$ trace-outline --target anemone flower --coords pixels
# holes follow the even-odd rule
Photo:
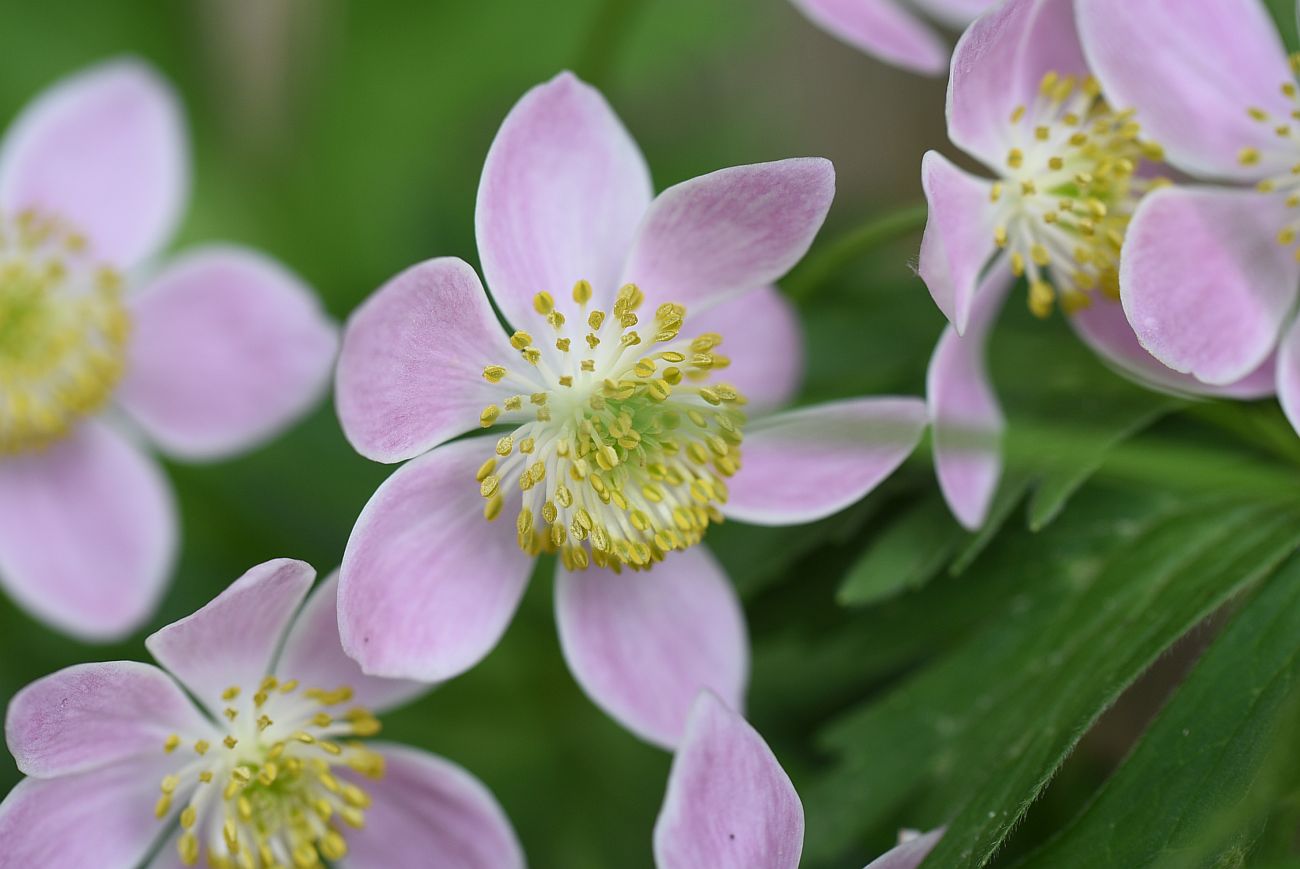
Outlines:
[[[1121,266],[1120,285],[1124,311],[1142,346],[1168,367],[1218,390],[1250,377],[1275,383],[1282,406],[1293,426],[1300,430],[1300,328],[1294,315],[1300,280],[1300,137],[1293,128],[1300,111],[1295,58],[1289,59],[1266,8],[1254,0],[1202,0],[1190,16],[1181,4],[1156,0],[1138,5],[1089,0],[1078,9],[1083,44],[1098,76],[1116,103],[1136,110],[1138,120],[1164,144],[1170,163],[1195,177],[1224,182],[1215,186],[1168,187],[1149,196],[1134,214]]]
[[[30,613],[82,639],[107,640],[136,628],[151,613],[171,570],[177,535],[174,503],[159,466],[135,442],[137,433],[171,458],[205,461],[246,450],[277,433],[308,409],[327,384],[337,336],[307,287],[278,263],[245,248],[207,246],[156,267],[154,259],[177,225],[188,186],[187,150],[179,104],[167,84],[138,60],[116,60],[89,69],[52,86],[20,113],[0,147],[0,583]]]
[[[654,853],[657,869],[798,869],[804,838],[804,813],[800,799],[784,769],[759,733],[713,693],[705,691],[697,698],[691,710],[684,738],[674,757],[664,801],[654,829]],[[942,829],[920,836],[907,836],[902,844],[871,863],[866,869],[916,869],[943,834]]]
[[[791,0],[809,19],[838,39],[881,61],[909,71],[938,76],[948,68],[949,46],[925,21],[924,14],[950,29],[961,30],[993,4],[993,0]]]
[[[926,422],[920,400],[887,398],[845,401],[747,420],[747,411],[762,411],[790,397],[802,362],[798,329],[788,305],[770,285],[804,255],[833,196],[833,169],[824,159],[798,159],[726,169],[678,184],[652,200],[649,174],[639,150],[601,95],[566,72],[526,94],[510,112],[489,151],[479,190],[476,219],[479,250],[492,298],[515,330],[504,332],[474,271],[458,258],[432,259],[397,276],[360,307],[346,326],[337,377],[337,406],[346,436],[362,455],[383,462],[409,461],[376,491],[354,528],[341,567],[340,616],[344,646],[369,674],[437,681],[468,669],[496,645],[517,607],[538,554],[557,553],[556,615],[563,652],[581,687],[609,714],[648,742],[674,745],[696,693],[706,686],[739,708],[747,679],[748,646],[742,612],[730,583],[699,541],[725,515],[762,524],[798,523],[824,516],[854,502],[891,472],[914,447]],[[459,434],[489,428],[496,433],[449,442]]]
[[[954,144],[987,167],[994,177],[988,180],[963,171],[935,151],[924,155],[921,178],[930,209],[918,269],[936,303],[950,321],[930,362],[928,390],[939,483],[960,523],[972,529],[983,523],[1000,474],[1002,415],[984,364],[985,345],[1014,277],[1026,277],[1030,310],[1044,318],[1059,306],[1078,335],[1110,365],[1146,386],[1177,393],[1254,397],[1272,391],[1270,372],[1244,370],[1234,380],[1211,386],[1166,367],[1141,348],[1118,303],[1120,254],[1135,208],[1150,188],[1159,186],[1150,166],[1161,158],[1161,149],[1144,138],[1131,112],[1112,110],[1085,62],[1076,27],[1072,0],[1010,0],[974,22],[954,51],[947,103],[948,133]]]
[[[377,713],[412,698],[428,688],[422,684],[364,676],[341,649],[337,629],[335,577],[326,580],[307,598],[315,571],[302,561],[278,560],[256,566],[197,612],[154,633],[145,643],[162,668],[130,661],[76,665],[27,685],[10,703],[6,720],[7,744],[25,777],[0,804],[0,835],[7,865],[51,867],[140,865],[153,852],[150,869],[197,864],[254,869],[331,865],[396,869],[434,865],[463,869],[509,869],[523,866],[523,856],[511,825],[488,790],[460,767],[425,752],[391,743],[361,740],[379,732]]]

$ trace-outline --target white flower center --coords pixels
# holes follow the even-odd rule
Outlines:
[[[85,239],[58,220],[27,211],[14,216],[0,214],[0,456],[42,447],[64,435],[76,420],[101,408],[122,375],[129,322],[121,300],[121,281],[115,271],[92,260]]]
[[[548,293],[537,294],[533,304],[554,331],[556,354],[542,353],[527,332],[515,332],[510,341],[526,363],[511,369],[496,364],[484,370],[485,379],[520,391],[484,409],[479,422],[485,427],[503,423],[514,426],[476,474],[488,521],[503,513],[506,497],[519,497],[516,521],[519,547],[530,554],[556,550],[568,569],[584,569],[591,563],[617,570],[649,568],[669,551],[698,543],[711,522],[723,521],[718,506],[728,497],[724,479],[739,470],[743,397],[732,386],[708,381],[730,361],[716,352],[723,338],[713,333],[681,338],[686,308],[674,303],[660,305],[641,336],[637,311],[645,297],[634,284],[621,288],[611,314],[587,308],[593,289],[583,280],[572,291],[581,314],[575,333]]]
[[[1276,146],[1264,149],[1249,147],[1241,149],[1237,158],[1243,166],[1267,165],[1286,168],[1258,182],[1257,187],[1262,193],[1273,193],[1285,199],[1286,206],[1291,209],[1300,209],[1300,132],[1294,128],[1300,120],[1300,93],[1295,82],[1287,81],[1280,86],[1281,93],[1291,100],[1295,107],[1285,117],[1274,117],[1263,109],[1252,107],[1247,109],[1248,115],[1259,124],[1271,127],[1277,141]],[[1300,213],[1278,229],[1277,242],[1286,247],[1294,247],[1295,258],[1300,262]],[[1292,70],[1300,74],[1300,54],[1290,56]]]
[[[1136,176],[1141,160],[1160,161],[1163,155],[1159,147],[1142,139],[1131,111],[1114,113],[1101,97],[1097,81],[1050,73],[1043,77],[1034,105],[1017,107],[1010,118],[1007,172],[993,187],[995,242],[1008,251],[1016,277],[1028,275],[1030,308],[1037,316],[1048,317],[1058,296],[1064,311],[1073,312],[1089,305],[1094,289],[1117,299],[1119,254],[1131,215],[1143,193],[1163,181]]]
[[[225,735],[218,740],[172,733],[162,746],[165,753],[191,752],[194,759],[163,779],[155,814],[161,820],[170,814],[174,801],[189,797],[178,818],[183,831],[177,846],[183,863],[194,866],[205,853],[208,864],[219,869],[270,869],[274,867],[316,867],[345,856],[348,848],[339,823],[360,829],[371,798],[361,787],[335,777],[333,769],[341,765],[376,780],[383,775],[383,758],[351,738],[377,734],[381,725],[371,713],[361,708],[337,709],[352,698],[351,688],[299,690],[298,682],[267,677],[250,695],[235,685],[223,692]]]

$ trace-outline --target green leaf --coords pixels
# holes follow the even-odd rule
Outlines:
[[[944,500],[936,495],[924,498],[909,507],[876,534],[845,577],[838,590],[837,600],[841,605],[854,606],[873,604],[923,585],[941,571],[966,535],[950,514]]]
[[[1126,762],[1085,812],[1060,836],[1021,865],[1022,869],[1066,869],[1098,866],[1198,866],[1237,847],[1239,834],[1252,826],[1253,817],[1275,799],[1280,789],[1276,752],[1279,738],[1290,737],[1300,686],[1300,559],[1294,558],[1246,606],[1207,653]]]
[[[1234,594],[1267,576],[1300,542],[1300,508],[1216,500],[1183,503],[1142,523],[1116,523],[1108,549],[1044,563],[1020,562],[1013,546],[963,578],[974,583],[990,570],[1015,569],[1025,589],[1002,619],[993,621],[881,700],[851,711],[825,733],[825,743],[838,754],[836,769],[805,790],[809,822],[809,852],[812,859],[842,859],[874,832],[879,842],[887,821],[925,828],[947,822],[949,829],[927,866],[976,867],[987,861],[1092,722],[1168,645]],[[1076,536],[1068,522],[1041,535],[1045,544],[1070,547]]]

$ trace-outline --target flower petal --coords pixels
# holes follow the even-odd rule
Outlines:
[[[1271,355],[1253,372],[1240,380],[1219,386],[1203,383],[1190,375],[1174,371],[1163,364],[1142,347],[1120,304],[1106,297],[1096,297],[1088,308],[1074,313],[1068,319],[1075,331],[1103,360],[1123,374],[1148,387],[1180,395],[1218,396],[1241,399],[1256,399],[1274,394],[1276,361]]]
[[[1064,75],[1088,75],[1074,20],[1074,0],[1007,0],[976,20],[964,33],[954,50],[947,98],[948,134],[953,143],[991,167],[1003,168],[1010,145],[1010,116],[1020,105],[1033,106],[1044,74],[1053,72]]]
[[[200,701],[216,712],[225,705],[219,696],[227,687],[238,686],[245,692],[255,691],[263,678],[272,673],[273,658],[289,624],[314,579],[315,570],[305,562],[279,558],[252,568],[198,611],[155,632],[146,639],[146,646],[155,659],[187,686]]]
[[[376,491],[358,518],[344,554],[338,596],[339,620],[343,649],[370,675],[438,682],[470,669],[499,642],[523,594],[533,562],[516,544],[513,520],[486,521],[474,474],[485,457],[493,455],[491,442],[484,438],[471,438],[443,446],[399,469]]]
[[[918,271],[936,304],[961,335],[966,329],[981,273],[996,251],[992,222],[991,183],[964,172],[936,151],[929,151],[922,160],[922,183],[928,203],[927,223],[921,244]]]
[[[994,5],[997,0],[911,0],[916,6],[937,20],[948,26],[961,31],[974,20]]]
[[[646,296],[645,310],[652,311],[662,302],[681,302],[689,311],[704,309],[733,294],[776,281],[803,257],[825,218],[834,195],[835,178],[833,164],[823,158],[800,158],[727,168],[680,183],[664,191],[652,203],[639,230],[623,274],[623,281],[636,283]]]
[[[206,735],[211,727],[169,675],[151,665],[127,661],[73,665],[36,681],[19,691],[9,703],[5,725],[6,741],[19,769],[27,775],[45,778],[75,774],[137,756],[161,755],[165,740],[173,733]]]
[[[748,401],[747,409],[752,412],[772,409],[788,403],[796,394],[803,376],[805,360],[803,331],[795,307],[776,287],[764,286],[741,294],[716,305],[697,316],[687,315],[687,331],[693,335],[713,332],[725,337],[720,351],[732,361],[719,377],[738,389]]]
[[[498,802],[484,784],[456,764],[422,751],[393,744],[371,744],[385,759],[385,772],[381,781],[368,780],[344,773],[370,794],[374,802],[365,814],[365,828],[346,832],[349,849],[346,865],[360,868],[417,869],[434,865],[442,869],[514,869],[525,865],[524,855],[512,826]]]
[[[915,835],[907,839],[869,864],[865,869],[917,869],[946,832],[942,827],[920,835]]]
[[[793,0],[794,5],[817,25],[841,41],[877,59],[903,69],[927,75],[940,75],[947,68],[948,47],[930,28],[896,0]]]
[[[336,403],[344,433],[356,450],[372,460],[393,463],[417,456],[455,436],[478,427],[481,410],[508,394],[483,378],[486,365],[507,365],[519,357],[508,343],[474,271],[460,259],[440,258],[418,264],[398,275],[363,303],[351,316],[346,326],[337,372]]]
[[[741,708],[748,676],[749,649],[743,613],[731,583],[712,555],[700,545],[674,554],[648,572],[616,573],[595,567],[573,573],[558,569],[555,594],[557,625],[563,652],[578,683],[593,701],[628,730],[648,742],[671,749],[681,738],[692,703],[702,688],[718,692],[733,706]]]
[[[168,484],[154,461],[100,422],[90,421],[43,451],[8,457],[0,462],[0,578],[17,601],[37,617],[81,639],[99,641],[118,638],[138,627],[153,612],[173,565],[177,534],[175,509]]]
[[[761,525],[801,524],[828,516],[859,500],[888,476],[915,448],[927,423],[925,402],[914,398],[881,397],[839,401],[790,411],[758,420],[746,428],[741,470],[727,482],[729,495],[723,510],[730,518]]]
[[[133,59],[119,59],[94,66],[62,80],[39,95],[12,124],[0,153],[0,208],[11,212],[32,209],[67,221],[89,240],[96,255],[119,267],[132,267],[165,245],[178,223],[188,188],[188,150],[180,105],[170,86],[147,64]]]
[[[430,686],[423,682],[366,676],[354,660],[344,653],[339,636],[337,609],[338,574],[337,570],[319,584],[309,597],[290,627],[275,668],[279,677],[295,679],[306,685],[332,686],[347,685],[353,689],[353,702],[372,711],[380,711],[397,706],[428,691]]]
[[[951,325],[945,329],[931,358],[927,374],[927,400],[933,431],[934,462],[940,487],[953,514],[967,530],[976,530],[983,524],[1002,472],[1001,442],[1005,421],[986,367],[986,343],[1014,277],[1005,265],[992,271],[979,290],[966,334],[961,337]]]
[[[175,760],[160,753],[157,760],[118,763],[81,774],[47,779],[28,778],[19,782],[0,804],[0,842],[4,842],[4,861],[7,866],[44,867],[119,867],[138,866],[165,825],[154,817],[161,779],[177,765]]]
[[[619,269],[652,196],[650,176],[639,148],[599,91],[566,72],[527,92],[507,115],[489,151],[479,186],[475,222],[483,273],[497,305],[516,328],[525,328],[529,320],[538,319],[531,303],[536,292],[548,291],[558,299],[567,295],[578,280],[588,280],[596,290],[595,305],[601,308],[614,291]]]
[[[1296,319],[1287,330],[1279,348],[1277,363],[1277,391],[1282,408],[1296,431],[1300,434],[1300,319]]]
[[[673,761],[665,797],[654,831],[654,850],[657,869],[796,869],[803,848],[804,816],[802,805],[791,781],[759,733],[711,692],[703,692],[693,705],[683,742]]]
[[[132,328],[129,371],[118,392],[119,401],[156,443],[173,456],[191,459],[215,458],[248,449],[272,436],[306,412],[318,400],[326,384],[337,345],[336,328],[325,316],[314,294],[301,280],[274,260],[249,250],[233,247],[211,247],[189,253],[172,263],[130,300]]]
[[[1125,312],[1141,344],[1165,365],[1211,384],[1231,384],[1255,370],[1271,353],[1295,298],[1300,269],[1290,249],[1277,243],[1274,235],[1289,220],[1285,207],[1276,197],[1240,190],[1168,188],[1151,193],[1139,206],[1130,225],[1121,262],[1120,287]]]
[[[1279,88],[1293,81],[1285,49],[1264,4],[1255,0],[1202,0],[1190,11],[1183,0],[1150,0],[1137,4],[1124,0],[1092,0],[1078,4],[1079,27],[1091,65],[1113,106],[1136,109],[1145,135],[1162,145],[1170,161],[1192,173],[1233,178],[1257,178],[1263,166],[1242,166],[1237,157],[1243,148],[1254,145],[1266,154],[1279,151],[1273,123],[1256,122],[1247,113],[1248,108],[1261,108],[1286,121],[1293,106]]]

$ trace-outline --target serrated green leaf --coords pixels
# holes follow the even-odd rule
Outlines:
[[[1207,653],[1125,763],[1085,812],[1053,842],[1020,864],[1021,869],[1066,869],[1099,865],[1197,867],[1234,848],[1239,834],[1251,825],[1252,818],[1278,791],[1278,765],[1267,763],[1280,735],[1288,735],[1300,689],[1300,559],[1293,558],[1243,609]]]
[[[922,499],[911,505],[876,534],[842,581],[837,594],[837,602],[845,606],[863,606],[879,602],[923,585],[943,569],[966,534],[954,520],[941,497],[934,495]]]
[[[810,855],[818,859],[842,858],[891,819],[923,828],[947,822],[950,829],[926,865],[948,867],[983,866],[1090,724],[1162,650],[1231,595],[1268,575],[1300,542],[1300,514],[1296,508],[1220,502],[1186,504],[1130,533],[1101,558],[1082,558],[1064,567],[1064,576],[1040,573],[1030,564],[1022,575],[1028,586],[1018,606],[886,697],[844,716],[825,735],[825,743],[840,756],[835,770],[807,790]],[[1068,527],[1059,541],[1069,544]]]

